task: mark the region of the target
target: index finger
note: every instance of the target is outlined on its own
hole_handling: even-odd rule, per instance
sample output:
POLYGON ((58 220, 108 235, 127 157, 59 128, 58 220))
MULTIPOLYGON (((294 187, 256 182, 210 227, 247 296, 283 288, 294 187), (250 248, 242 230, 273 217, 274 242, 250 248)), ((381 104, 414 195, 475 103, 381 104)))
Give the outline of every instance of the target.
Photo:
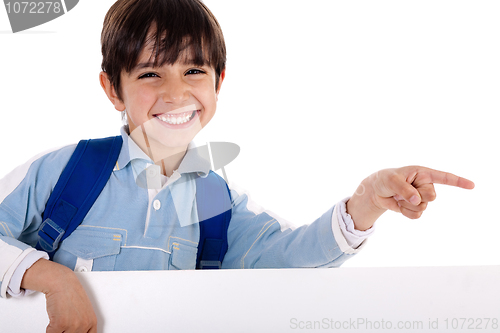
POLYGON ((426 169, 429 174, 431 182, 434 183, 446 185, 453 186, 465 189, 472 189, 476 186, 472 181, 455 175, 450 173, 431 169, 426 169))

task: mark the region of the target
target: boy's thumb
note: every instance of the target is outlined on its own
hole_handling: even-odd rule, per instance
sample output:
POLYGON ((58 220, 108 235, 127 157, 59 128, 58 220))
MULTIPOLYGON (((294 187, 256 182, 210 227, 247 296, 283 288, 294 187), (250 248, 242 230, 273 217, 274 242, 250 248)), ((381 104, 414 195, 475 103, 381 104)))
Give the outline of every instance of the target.
POLYGON ((401 199, 413 205, 418 206, 421 202, 421 197, 419 191, 411 185, 407 183, 405 183, 400 189, 400 191, 401 195, 398 195, 394 197, 397 199, 401 199))
POLYGON ((420 203, 421 202, 421 198, 419 194, 416 194, 412 196, 411 197, 409 200, 410 203, 416 206, 418 206, 420 203))

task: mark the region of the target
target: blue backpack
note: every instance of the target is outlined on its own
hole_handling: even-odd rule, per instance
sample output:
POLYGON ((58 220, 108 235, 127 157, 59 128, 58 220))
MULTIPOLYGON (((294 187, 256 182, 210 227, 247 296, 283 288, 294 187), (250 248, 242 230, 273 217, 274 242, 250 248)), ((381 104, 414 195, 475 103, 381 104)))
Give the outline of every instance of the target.
MULTIPOLYGON (((54 188, 48 200, 42 217, 43 221, 38 232, 39 239, 36 248, 48 252, 51 259, 62 241, 66 238, 79 226, 105 186, 114 168, 123 144, 123 140, 121 136, 100 139, 84 140, 80 141, 54 188)), ((219 269, 228 247, 227 238, 227 231, 231 217, 231 201, 229 189, 224 179, 212 171, 204 178, 197 176, 196 181, 196 197, 199 220, 200 233, 196 269, 219 269)))

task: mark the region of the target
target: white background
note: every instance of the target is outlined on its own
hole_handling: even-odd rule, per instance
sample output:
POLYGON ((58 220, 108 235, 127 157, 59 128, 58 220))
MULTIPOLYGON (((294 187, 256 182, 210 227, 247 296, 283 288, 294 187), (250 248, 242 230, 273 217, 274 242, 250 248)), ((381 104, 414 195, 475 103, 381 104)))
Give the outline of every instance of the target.
MULTIPOLYGON (((454 173, 474 181, 477 187, 471 191, 437 185, 438 200, 431 204, 421 219, 413 221, 391 212, 384 214, 365 249, 344 266, 500 265, 499 220, 497 212, 499 197, 498 121, 500 81, 500 3, 496 1, 300 1, 270 0, 264 1, 206 0, 206 4, 219 20, 225 35, 228 52, 227 73, 220 96, 217 114, 200 135, 200 141, 227 141, 237 143, 241 148, 240 156, 226 167, 227 177, 249 191, 255 201, 298 225, 312 222, 332 205, 353 193, 361 180, 380 169, 416 164, 454 173)), ((83 139, 117 135, 121 124, 120 116, 107 99, 98 82, 101 61, 100 36, 104 15, 114 1, 82 0, 74 9, 55 21, 12 35, 5 8, 0 6, 0 177, 39 152, 83 139)))

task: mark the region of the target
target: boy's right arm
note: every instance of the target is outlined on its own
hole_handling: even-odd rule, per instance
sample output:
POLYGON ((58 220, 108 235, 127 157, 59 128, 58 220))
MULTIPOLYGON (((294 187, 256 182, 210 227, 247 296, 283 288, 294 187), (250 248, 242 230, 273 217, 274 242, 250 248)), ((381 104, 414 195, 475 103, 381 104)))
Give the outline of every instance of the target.
MULTIPOLYGON (((74 150, 75 146, 69 146, 64 148, 42 153, 17 168, 0 180, 0 297, 6 297, 10 287, 11 277, 18 276, 21 271, 16 268, 23 266, 27 267, 43 255, 43 252, 37 252, 34 248, 38 240, 38 230, 42 220, 42 215, 47 201, 63 169, 74 150), (32 257, 38 253, 38 258, 32 257), (26 263, 29 258, 30 263, 26 263)), ((18 277, 16 285, 17 290, 21 282, 18 277)))
POLYGON ((90 301, 85 291, 73 271, 62 265, 44 259, 40 259, 31 266, 25 273, 21 283, 22 289, 28 289, 42 292, 46 295, 47 311, 50 322, 47 328, 47 333, 56 332, 97 332, 97 320, 90 301))
POLYGON ((0 284, 1 296, 5 297, 11 285, 11 280, 17 279, 16 286, 29 290, 41 291, 46 294, 47 304, 47 310, 50 322, 46 332, 96 332, 96 322, 95 315, 90 302, 83 288, 72 270, 59 264, 40 258, 44 256, 44 252, 38 252, 33 248, 37 241, 37 232, 42 219, 42 214, 49 196, 62 171, 74 150, 75 146, 69 146, 62 149, 56 150, 38 155, 0 180, 0 284))

